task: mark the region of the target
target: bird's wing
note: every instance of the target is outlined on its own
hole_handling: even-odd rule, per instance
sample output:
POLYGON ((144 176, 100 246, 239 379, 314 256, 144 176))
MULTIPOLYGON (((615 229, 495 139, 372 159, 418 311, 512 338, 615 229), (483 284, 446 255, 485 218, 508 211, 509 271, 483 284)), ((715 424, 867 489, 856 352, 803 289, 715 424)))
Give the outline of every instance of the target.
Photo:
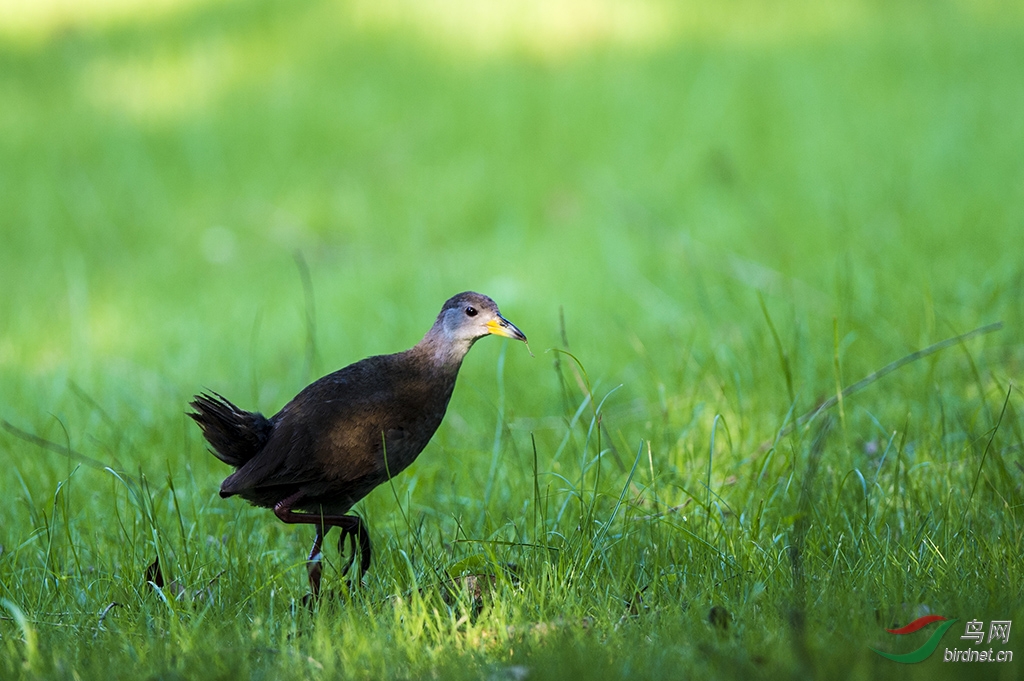
POLYGON ((309 385, 271 419, 275 427, 262 451, 224 481, 220 492, 225 496, 268 487, 296 487, 333 480, 339 482, 359 479, 372 472, 381 459, 379 455, 385 434, 389 443, 402 435, 388 423, 396 399, 387 373, 374 366, 376 357, 364 360, 328 375, 309 385))

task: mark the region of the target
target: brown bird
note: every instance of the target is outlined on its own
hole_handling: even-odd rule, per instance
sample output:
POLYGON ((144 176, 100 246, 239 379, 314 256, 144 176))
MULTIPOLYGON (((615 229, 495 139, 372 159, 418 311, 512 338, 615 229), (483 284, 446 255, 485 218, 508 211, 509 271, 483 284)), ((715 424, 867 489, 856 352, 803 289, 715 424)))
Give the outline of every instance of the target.
POLYGON ((371 542, 361 517, 345 514, 371 490, 408 467, 424 449, 443 419, 462 361, 475 341, 490 334, 526 341, 526 335, 501 315, 493 299, 475 292, 463 292, 447 300, 424 339, 407 351, 364 359, 312 382, 272 417, 242 410, 216 393, 195 395, 190 416, 198 423, 215 456, 237 469, 222 482, 220 494, 224 498, 237 495, 257 506, 271 508, 282 522, 314 524, 317 533, 307 563, 312 596, 320 594, 322 542, 331 527, 340 527, 339 551, 348 537, 351 551, 343 573, 351 568, 357 546, 361 557, 359 578, 371 564, 371 542))

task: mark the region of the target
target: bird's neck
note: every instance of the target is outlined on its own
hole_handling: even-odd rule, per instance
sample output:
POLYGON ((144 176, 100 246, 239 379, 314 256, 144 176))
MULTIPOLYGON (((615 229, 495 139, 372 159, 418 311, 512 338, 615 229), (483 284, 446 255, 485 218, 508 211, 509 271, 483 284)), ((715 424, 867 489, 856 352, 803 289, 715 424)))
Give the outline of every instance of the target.
POLYGON ((432 368, 442 373, 456 374, 459 369, 464 358, 473 344, 473 340, 453 339, 448 337, 436 328, 432 328, 417 345, 411 349, 410 353, 418 356, 422 361, 432 368))

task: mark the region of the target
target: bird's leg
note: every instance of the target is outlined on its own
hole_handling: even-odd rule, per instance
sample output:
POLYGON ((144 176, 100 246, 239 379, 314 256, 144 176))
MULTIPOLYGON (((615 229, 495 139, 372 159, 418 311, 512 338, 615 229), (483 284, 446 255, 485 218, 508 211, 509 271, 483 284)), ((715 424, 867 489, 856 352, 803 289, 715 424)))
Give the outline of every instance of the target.
POLYGON ((297 493, 277 503, 274 507, 274 512, 281 521, 290 524, 313 524, 316 528, 316 535, 307 562, 307 570, 311 591, 310 597, 314 600, 318 598, 322 579, 322 542, 331 526, 323 521, 321 516, 305 513, 297 513, 291 510, 293 505, 301 498, 301 493, 297 493))
POLYGON ((322 574, 322 541, 326 533, 321 525, 317 525, 315 538, 307 563, 307 569, 310 585, 312 598, 315 599, 319 596, 322 574))
POLYGON ((318 531, 307 564, 312 594, 314 598, 319 594, 322 571, 322 542, 331 527, 338 527, 342 533, 339 543, 339 550, 343 552, 345 538, 351 538, 352 553, 342 572, 347 572, 354 560, 356 544, 360 554, 360 572, 357 582, 361 580, 371 565, 372 549, 370 538, 364 522, 358 515, 324 515, 296 512, 291 509, 302 496, 299 492, 277 503, 273 509, 276 516, 283 522, 290 524, 314 524, 318 531))
POLYGON ((361 563, 360 568, 361 571, 360 578, 370 569, 372 558, 372 547, 369 533, 365 525, 360 518, 356 517, 358 524, 358 530, 356 536, 360 546, 361 563))
POLYGON ((283 522, 289 524, 320 524, 321 516, 308 513, 297 513, 291 510, 301 497, 302 493, 298 492, 278 502, 273 508, 275 515, 283 522))
MULTIPOLYGON (((350 539, 352 552, 345 566, 344 572, 348 571, 354 560, 357 543, 360 556, 360 571, 356 582, 360 581, 370 567, 372 556, 372 548, 370 538, 365 524, 359 516, 332 516, 332 525, 338 526, 342 532, 342 542, 346 537, 350 539)), ((342 548, 341 541, 338 549, 342 548)))
POLYGON ((354 562, 357 550, 355 534, 344 529, 341 529, 341 535, 338 542, 339 554, 345 555, 345 540, 349 540, 350 553, 341 571, 343 575, 347 574, 354 562))

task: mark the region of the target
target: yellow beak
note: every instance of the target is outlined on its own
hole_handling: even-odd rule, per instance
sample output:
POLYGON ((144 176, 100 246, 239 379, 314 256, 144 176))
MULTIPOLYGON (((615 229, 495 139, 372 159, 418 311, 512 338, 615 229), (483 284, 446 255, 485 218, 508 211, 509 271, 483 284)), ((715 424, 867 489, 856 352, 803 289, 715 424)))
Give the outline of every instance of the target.
POLYGON ((527 338, 516 326, 500 315, 498 317, 487 322, 485 326, 490 334, 506 337, 526 342, 527 338))

